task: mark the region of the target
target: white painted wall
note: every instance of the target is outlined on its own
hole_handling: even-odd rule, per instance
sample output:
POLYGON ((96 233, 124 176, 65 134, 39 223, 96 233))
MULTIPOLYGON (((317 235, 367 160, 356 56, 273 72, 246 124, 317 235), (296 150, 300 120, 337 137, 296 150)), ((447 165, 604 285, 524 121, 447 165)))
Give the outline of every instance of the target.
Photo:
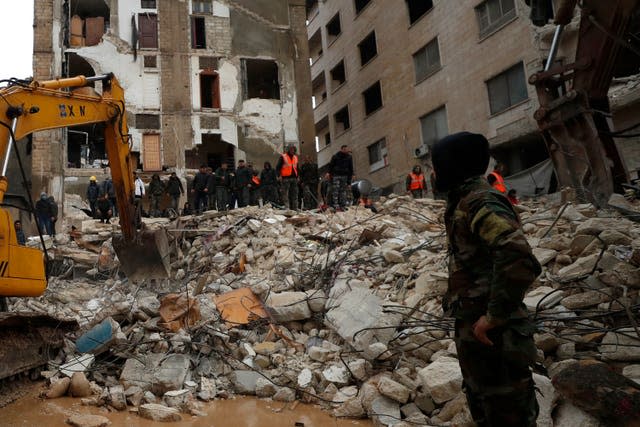
POLYGON ((222 3, 218 1, 213 1, 213 16, 228 18, 230 17, 230 13, 229 8, 227 5, 222 3))

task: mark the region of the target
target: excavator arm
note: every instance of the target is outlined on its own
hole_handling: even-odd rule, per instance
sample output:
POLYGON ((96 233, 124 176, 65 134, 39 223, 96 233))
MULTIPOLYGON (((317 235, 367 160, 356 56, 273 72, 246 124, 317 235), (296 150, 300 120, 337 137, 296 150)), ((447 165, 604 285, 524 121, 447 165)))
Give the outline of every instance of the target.
MULTIPOLYGON (((534 116, 542 132, 555 168, 560 187, 573 187, 581 200, 592 202, 599 206, 606 206, 612 193, 628 180, 626 169, 617 148, 608 123, 611 111, 607 94, 614 75, 614 66, 625 43, 625 36, 634 12, 638 6, 640 0, 581 0, 561 0, 556 2, 555 22, 557 26, 550 53, 544 70, 531 76, 529 82, 535 85, 540 105, 534 116), (555 64, 555 58, 564 28, 571 22, 577 4, 581 9, 580 24, 575 62, 568 64, 555 64)), ((551 4, 548 0, 531 0, 533 21, 542 24, 551 4)))
MULTIPOLYGON (((2 167, 0 179, 0 204, 3 200, 8 186, 6 174, 11 151, 15 142, 34 132, 84 124, 103 123, 105 127, 105 142, 119 213, 119 219, 122 236, 114 236, 113 243, 123 271, 131 279, 167 277, 168 269, 166 236, 162 233, 146 233, 137 231, 136 226, 139 221, 139 214, 134 203, 134 185, 130 141, 125 112, 124 91, 112 74, 90 77, 83 76, 24 84, 18 82, 6 88, 0 89, 0 160, 2 167), (98 94, 89 84, 102 81, 102 94, 98 94)), ((35 296, 41 294, 46 286, 43 266, 33 262, 33 249, 17 246, 13 225, 8 211, 0 208, 0 266, 8 264, 6 276, 0 267, 0 296, 35 296)))

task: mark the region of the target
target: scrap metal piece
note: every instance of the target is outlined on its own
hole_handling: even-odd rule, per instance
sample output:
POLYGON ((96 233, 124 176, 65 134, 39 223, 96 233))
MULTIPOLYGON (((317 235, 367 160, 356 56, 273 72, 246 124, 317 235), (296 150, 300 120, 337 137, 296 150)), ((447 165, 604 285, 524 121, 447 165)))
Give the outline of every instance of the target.
POLYGON ((29 370, 44 365, 55 356, 58 351, 64 344, 63 339, 66 334, 77 329, 78 325, 77 321, 69 319, 58 319, 45 315, 33 313, 21 313, 0 313, 0 380, 29 370))

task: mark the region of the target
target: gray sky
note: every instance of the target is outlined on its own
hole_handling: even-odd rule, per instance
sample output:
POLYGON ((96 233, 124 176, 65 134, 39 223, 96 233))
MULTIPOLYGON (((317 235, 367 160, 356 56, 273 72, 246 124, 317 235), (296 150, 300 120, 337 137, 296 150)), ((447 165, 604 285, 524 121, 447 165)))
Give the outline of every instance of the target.
POLYGON ((2 47, 3 58, 0 62, 0 79, 4 79, 12 77, 23 78, 32 77, 33 27, 33 0, 20 0, 16 1, 6 0, 0 0, 2 7, 0 14, 0 43, 2 47))

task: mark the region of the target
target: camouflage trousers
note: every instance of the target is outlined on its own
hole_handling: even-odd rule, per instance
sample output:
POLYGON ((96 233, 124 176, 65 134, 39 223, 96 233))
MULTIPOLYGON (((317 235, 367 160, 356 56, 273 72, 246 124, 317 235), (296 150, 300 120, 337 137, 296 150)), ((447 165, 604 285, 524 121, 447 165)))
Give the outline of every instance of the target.
POLYGON ((539 409, 535 394, 535 390, 530 367, 534 364, 536 357, 536 350, 533 338, 533 326, 527 319, 511 321, 506 325, 490 330, 487 335, 494 345, 488 346, 476 341, 471 328, 474 321, 456 320, 455 329, 455 339, 460 366, 463 374, 465 391, 472 416, 479 427, 535 427, 539 409))
POLYGON ((345 176, 333 176, 332 183, 332 196, 334 208, 346 208, 348 199, 347 191, 350 190, 348 181, 349 177, 345 176))

